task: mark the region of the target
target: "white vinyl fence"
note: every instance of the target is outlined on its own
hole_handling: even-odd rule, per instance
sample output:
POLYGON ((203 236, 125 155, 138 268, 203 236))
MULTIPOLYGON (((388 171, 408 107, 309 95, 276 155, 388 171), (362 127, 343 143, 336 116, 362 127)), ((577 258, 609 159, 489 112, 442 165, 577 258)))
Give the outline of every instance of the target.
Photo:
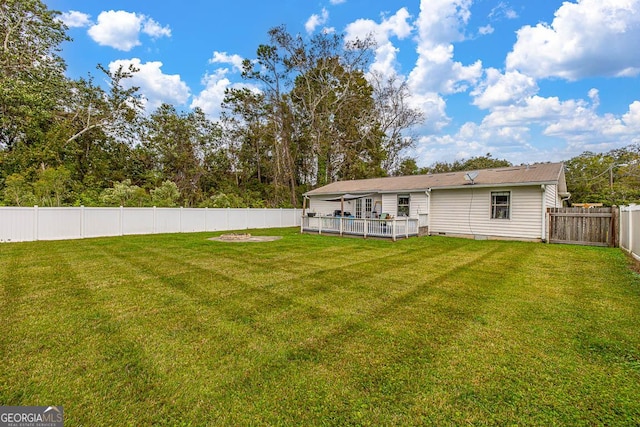
POLYGON ((620 231, 620 247, 633 255, 636 259, 640 260, 640 205, 633 205, 629 206, 622 206, 620 209, 619 225, 620 231))
POLYGON ((0 207, 0 242, 11 242, 45 240, 56 240, 140 234, 177 233, 236 230, 256 228, 271 228, 300 226, 302 210, 296 209, 257 209, 243 208, 239 209, 189 208, 123 208, 63 207, 47 208, 37 207, 0 207))

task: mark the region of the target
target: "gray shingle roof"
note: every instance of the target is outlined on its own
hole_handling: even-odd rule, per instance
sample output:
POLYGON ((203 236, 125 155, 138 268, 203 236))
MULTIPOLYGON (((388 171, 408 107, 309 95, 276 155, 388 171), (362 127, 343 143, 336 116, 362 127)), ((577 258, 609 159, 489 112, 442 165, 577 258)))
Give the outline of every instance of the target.
MULTIPOLYGON (((353 193, 424 191, 428 189, 453 188, 470 185, 469 181, 465 180, 465 172, 446 173, 377 178, 345 181, 338 181, 310 191, 304 194, 309 196, 318 195, 353 193)), ((486 169, 479 170, 474 182, 474 186, 499 186, 537 184, 557 184, 559 192, 566 192, 563 163, 542 163, 510 167, 486 169)))

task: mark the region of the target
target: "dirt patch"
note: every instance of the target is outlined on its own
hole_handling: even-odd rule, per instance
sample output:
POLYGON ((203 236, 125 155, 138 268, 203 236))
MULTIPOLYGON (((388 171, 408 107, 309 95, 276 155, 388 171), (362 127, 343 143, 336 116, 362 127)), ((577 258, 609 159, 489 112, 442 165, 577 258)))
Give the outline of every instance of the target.
POLYGON ((253 236, 248 233, 244 234, 240 233, 232 233, 228 234, 224 234, 220 236, 211 238, 207 240, 226 242, 265 242, 278 240, 282 238, 282 236, 253 236))

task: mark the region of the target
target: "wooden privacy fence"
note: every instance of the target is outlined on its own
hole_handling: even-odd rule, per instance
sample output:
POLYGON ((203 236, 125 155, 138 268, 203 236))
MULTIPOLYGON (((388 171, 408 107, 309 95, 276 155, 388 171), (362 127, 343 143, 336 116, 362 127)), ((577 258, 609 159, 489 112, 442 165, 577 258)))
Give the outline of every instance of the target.
POLYGON ((556 243, 618 247, 618 207, 579 208, 573 207, 571 208, 548 208, 547 213, 548 234, 550 243, 556 243))

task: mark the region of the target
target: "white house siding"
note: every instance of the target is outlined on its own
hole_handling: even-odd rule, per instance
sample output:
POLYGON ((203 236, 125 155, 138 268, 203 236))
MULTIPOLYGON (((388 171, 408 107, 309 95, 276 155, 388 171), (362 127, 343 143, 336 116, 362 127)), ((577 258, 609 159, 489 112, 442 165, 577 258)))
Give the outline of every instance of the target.
POLYGON ((392 216, 397 216, 397 193, 390 193, 388 194, 382 194, 382 213, 386 213, 392 216))
POLYGON ((558 194, 556 185, 546 185, 546 208, 553 207, 562 207, 562 202, 558 194))
POLYGON ((410 193, 410 217, 414 218, 418 218, 420 214, 428 214, 428 207, 427 196, 425 192, 419 193, 410 193))
POLYGON ((539 185, 530 187, 471 188, 467 189, 439 190, 433 189, 431 193, 431 200, 429 216, 430 234, 444 234, 484 236, 532 240, 541 239, 542 219, 542 191, 539 185), (511 218, 507 220, 491 219, 491 191, 511 191, 510 208, 511 218))
POLYGON ((420 214, 424 214, 428 213, 428 205, 427 196, 425 192, 412 193, 408 192, 402 192, 398 193, 392 193, 382 194, 382 213, 387 213, 393 216, 397 216, 397 212, 398 194, 409 194, 410 198, 410 212, 409 214, 411 218, 418 218, 420 214))
MULTIPOLYGON (((334 210, 340 210, 341 206, 340 202, 332 202, 320 199, 320 198, 311 197, 308 201, 308 207, 307 211, 316 213, 323 216, 329 214, 333 214, 334 210)), ((348 202, 345 202, 345 211, 349 211, 349 207, 348 202)), ((328 199, 332 196, 327 196, 328 199)))

